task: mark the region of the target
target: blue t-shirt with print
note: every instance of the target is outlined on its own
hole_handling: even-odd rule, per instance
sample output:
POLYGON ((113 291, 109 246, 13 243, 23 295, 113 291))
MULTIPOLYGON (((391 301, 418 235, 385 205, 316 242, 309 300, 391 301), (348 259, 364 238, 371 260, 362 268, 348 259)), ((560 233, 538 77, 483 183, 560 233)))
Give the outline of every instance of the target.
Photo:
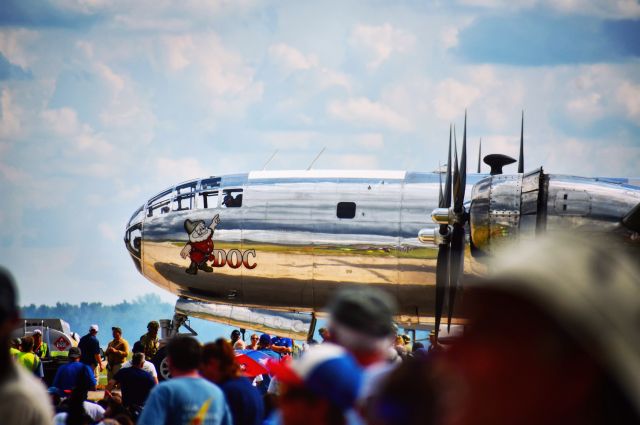
POLYGON ((280 346, 282 346, 290 348, 292 347, 292 341, 290 338, 276 337, 278 336, 274 337, 273 337, 271 341, 271 345, 280 346))
POLYGON ((202 378, 190 377, 178 377, 161 383, 154 388, 148 398, 137 424, 142 425, 168 424, 175 425, 185 425, 196 423, 203 425, 232 425, 232 418, 224 394, 218 386, 202 378))

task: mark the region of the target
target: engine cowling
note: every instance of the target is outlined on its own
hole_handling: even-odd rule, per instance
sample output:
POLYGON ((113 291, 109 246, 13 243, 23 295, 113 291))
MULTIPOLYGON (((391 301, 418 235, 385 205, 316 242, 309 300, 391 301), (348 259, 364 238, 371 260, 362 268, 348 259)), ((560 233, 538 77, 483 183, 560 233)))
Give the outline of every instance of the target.
POLYGON ((503 175, 503 174, 490 176, 478 182, 473 188, 469 213, 470 217, 471 241, 476 250, 485 253, 490 253, 502 241, 508 240, 517 236, 521 237, 534 236, 541 225, 540 217, 544 215, 543 207, 545 178, 541 168, 526 174, 503 175))

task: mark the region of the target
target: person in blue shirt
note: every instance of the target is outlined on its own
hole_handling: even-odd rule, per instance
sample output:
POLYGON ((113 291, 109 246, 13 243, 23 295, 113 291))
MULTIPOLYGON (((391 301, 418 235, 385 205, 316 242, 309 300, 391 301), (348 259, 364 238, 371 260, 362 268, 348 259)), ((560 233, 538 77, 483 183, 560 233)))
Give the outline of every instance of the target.
POLYGON ((66 390, 72 390, 75 386, 80 386, 91 390, 95 390, 97 383, 92 369, 87 365, 79 361, 81 356, 81 350, 77 347, 72 347, 69 349, 68 356, 70 362, 58 368, 52 386, 63 392, 66 390))
MULTIPOLYGON (((275 360, 280 360, 280 355, 271 349, 271 336, 265 333, 260 336, 258 344, 258 349, 255 351, 259 351, 269 356, 275 360)), ((268 388, 271 381, 271 377, 267 374, 261 375, 262 379, 258 381, 257 386, 259 392, 263 395, 267 393, 268 388)))
POLYGON ((274 336, 271 340, 271 349, 282 356, 288 355, 292 354, 293 343, 292 339, 288 338, 278 337, 280 336, 274 336))
POLYGON ((224 395, 219 387, 203 378, 198 373, 202 352, 202 348, 197 340, 189 336, 178 336, 171 339, 167 347, 168 363, 172 379, 163 382, 155 387, 151 392, 137 423, 139 425, 153 425, 157 424, 186 425, 192 424, 207 425, 232 425, 232 417, 224 395))
POLYGON ((264 415, 264 406, 262 398, 257 389, 252 385, 250 380, 242 376, 240 366, 235 360, 235 352, 230 343, 221 338, 214 342, 206 344, 203 348, 203 355, 200 370, 201 375, 210 381, 220 386, 225 395, 231 411, 234 425, 261 425, 264 415))
POLYGON ((92 369, 97 380, 99 377, 99 372, 102 372, 103 368, 100 354, 100 345, 96 336, 99 330, 98 325, 92 324, 90 327, 89 333, 81 338, 79 342, 78 347, 81 351, 80 361, 88 366, 92 369))
POLYGON ((122 393, 123 405, 126 407, 140 407, 144 405, 149 394, 156 384, 155 380, 151 374, 142 369, 145 361, 144 353, 138 352, 133 355, 131 362, 132 366, 127 368, 121 368, 107 384, 106 390, 111 391, 119 383, 122 393))

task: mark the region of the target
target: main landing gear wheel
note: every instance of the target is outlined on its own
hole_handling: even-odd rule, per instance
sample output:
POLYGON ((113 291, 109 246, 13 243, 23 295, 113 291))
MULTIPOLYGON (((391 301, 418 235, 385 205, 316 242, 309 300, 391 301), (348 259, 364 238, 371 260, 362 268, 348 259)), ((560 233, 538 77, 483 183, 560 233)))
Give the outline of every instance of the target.
POLYGON ((167 359, 167 352, 166 347, 162 347, 156 354, 153 358, 152 362, 156 368, 158 375, 158 379, 160 382, 171 379, 171 374, 169 369, 169 365, 167 359))

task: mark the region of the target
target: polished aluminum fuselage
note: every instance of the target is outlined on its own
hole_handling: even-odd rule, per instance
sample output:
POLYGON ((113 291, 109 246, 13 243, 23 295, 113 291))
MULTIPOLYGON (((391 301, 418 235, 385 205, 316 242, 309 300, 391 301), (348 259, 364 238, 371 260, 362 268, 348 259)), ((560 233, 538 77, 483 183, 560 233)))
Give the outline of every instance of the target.
MULTIPOLYGON (((322 310, 332 293, 339 287, 350 285, 375 285, 388 291, 397 297, 400 308, 398 322, 406 327, 432 323, 437 247, 422 244, 417 237, 420 230, 437 227, 430 219, 430 212, 439 206, 440 174, 397 171, 311 171, 254 172, 186 182, 155 196, 135 213, 127 227, 128 248, 141 273, 155 284, 182 297, 211 303, 283 311, 309 312, 322 310), (213 271, 198 269, 194 275, 188 271, 194 259, 180 255, 189 240, 186 222, 210 224, 217 214, 220 218, 212 236, 213 248, 206 263, 213 271), (224 190, 242 194, 242 206, 226 208, 221 197, 224 190), (354 217, 341 218, 341 207, 355 205, 354 217), (216 190, 219 197, 207 196, 216 190)), ((471 227, 471 234, 480 238, 477 248, 488 252, 490 244, 509 234, 533 235, 538 230, 561 227, 616 229, 622 216, 640 201, 640 188, 624 180, 615 182, 545 175, 539 170, 538 178, 525 175, 503 176, 469 175, 467 179, 468 209, 473 213, 475 202, 482 214, 471 227)), ((478 274, 484 272, 484 264, 466 251, 465 274, 478 274)), ((624 237, 631 239, 633 232, 626 232, 624 237)))

